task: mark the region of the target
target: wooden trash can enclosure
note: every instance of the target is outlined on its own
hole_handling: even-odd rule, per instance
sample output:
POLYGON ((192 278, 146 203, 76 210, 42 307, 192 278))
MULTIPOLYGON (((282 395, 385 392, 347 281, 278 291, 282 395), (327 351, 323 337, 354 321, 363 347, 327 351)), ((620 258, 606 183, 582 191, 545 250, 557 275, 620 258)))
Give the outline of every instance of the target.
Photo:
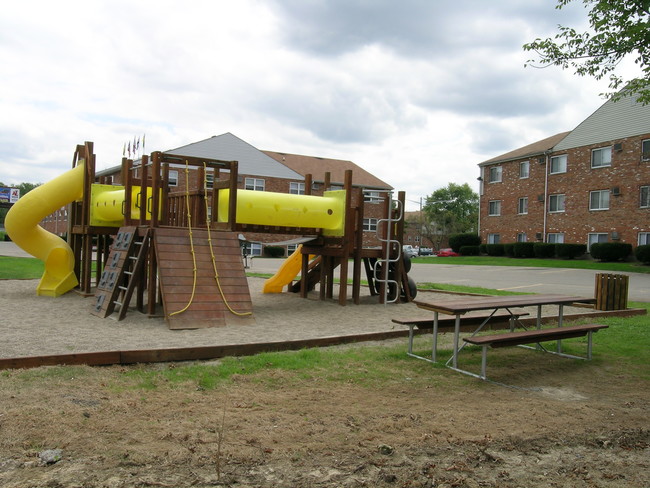
POLYGON ((629 280, 629 276, 619 274, 597 273, 595 277, 595 298, 596 300, 595 309, 600 310, 623 310, 627 308, 627 304, 629 280))

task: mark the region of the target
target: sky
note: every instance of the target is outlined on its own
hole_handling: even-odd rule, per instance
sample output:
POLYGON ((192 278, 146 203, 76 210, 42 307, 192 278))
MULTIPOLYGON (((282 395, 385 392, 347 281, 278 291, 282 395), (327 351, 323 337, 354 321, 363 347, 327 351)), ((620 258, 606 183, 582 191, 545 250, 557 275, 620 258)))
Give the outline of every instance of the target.
POLYGON ((603 104, 608 82, 583 78, 555 67, 540 69, 524 66, 533 55, 522 50, 523 43, 555 35, 558 24, 585 29, 588 14, 580 0, 559 11, 554 0, 185 0, 136 0, 24 0, 4 3, 0 16, 0 181, 6 185, 45 182, 70 169, 76 144, 94 141, 97 171, 120 164, 125 142, 146 136, 145 152, 171 149, 229 132, 262 150, 350 160, 399 190, 406 191, 409 211, 418 209, 420 199, 451 183, 467 183, 478 192, 478 163, 549 136, 574 128, 603 104))

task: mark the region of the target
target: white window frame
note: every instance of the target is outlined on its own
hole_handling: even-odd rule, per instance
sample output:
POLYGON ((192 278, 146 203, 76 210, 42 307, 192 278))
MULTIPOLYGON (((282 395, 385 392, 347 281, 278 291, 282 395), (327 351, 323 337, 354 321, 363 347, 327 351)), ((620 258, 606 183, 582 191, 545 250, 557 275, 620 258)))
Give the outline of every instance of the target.
POLYGON ((587 252, 589 252, 591 245, 595 243, 608 242, 609 240, 609 234, 607 233, 599 233, 595 232, 593 233, 589 233, 588 235, 587 248, 587 252), (604 240, 600 239, 604 237, 604 240))
POLYGON ((548 213, 561 213, 565 212, 566 204, 566 194, 553 194, 549 196, 549 208, 548 213), (553 207, 557 207, 554 210, 553 207), (555 206, 554 204, 555 201, 555 206))
POLYGON ((178 185, 178 174, 179 174, 177 170, 172 170, 170 169, 168 173, 168 185, 171 187, 177 187, 178 185))
POLYGON ((598 211, 609 210, 610 200, 610 190, 596 190, 594 191, 590 191, 589 204, 589 211, 598 211))
POLYGON ((491 166, 489 169, 489 183, 498 183, 502 182, 502 166, 491 166))
POLYGON ((212 189, 214 186, 214 173, 210 172, 206 172, 205 175, 205 185, 207 189, 212 189))
POLYGON ((381 196, 381 192, 374 190, 363 189, 364 202, 367 203, 376 204, 380 203, 384 200, 381 196))
POLYGON ((639 232, 638 235, 638 245, 649 245, 650 243, 650 232, 639 232))
POLYGON ((518 199, 518 204, 517 211, 518 215, 527 215, 528 213, 528 197, 522 197, 518 199))
POLYGON ((289 185, 289 194, 302 195, 306 194, 305 193, 305 183, 303 182, 290 182, 289 185))
POLYGON ((374 218, 364 218, 363 221, 363 231, 366 232, 376 232, 377 230, 378 223, 378 219, 374 218))
POLYGON ((489 233, 487 237, 487 243, 490 244, 499 244, 500 242, 500 234, 498 233, 489 233))
POLYGON ((605 146, 607 147, 596 148, 592 150, 591 155, 591 169, 606 167, 610 167, 612 164, 612 146, 605 146), (599 161, 595 162, 597 158, 599 161))
POLYGON ((650 161, 650 139, 646 139, 641 142, 641 161, 650 161))
POLYGON ((520 179, 524 179, 529 178, 530 174, 530 161, 524 161, 519 163, 519 177, 520 179))
POLYGON ((547 238, 547 242, 550 243, 564 243, 564 239, 565 237, 564 233, 560 232, 555 232, 557 233, 548 233, 547 238))
POLYGON ((298 247, 300 245, 298 244, 288 244, 287 247, 287 256, 288 256, 294 253, 298 247))
POLYGON ((245 244, 245 248, 244 252, 248 251, 248 256, 262 256, 262 244, 260 243, 246 242, 245 244))
POLYGON ((265 180, 260 178, 245 177, 245 189, 255 191, 265 191, 265 180))
POLYGON ((559 174, 567 172, 568 160, 568 154, 563 154, 561 155, 557 155, 550 158, 549 170, 549 174, 559 174))
POLYGON ((639 207, 642 208, 650 208, 650 186, 646 185, 640 187, 639 196, 639 207))
POLYGON ((488 215, 491 216, 501 216, 501 200, 491 200, 488 204, 488 215))
POLYGON ((520 232, 522 233, 518 233, 517 236, 516 242, 527 242, 527 234, 524 232, 520 232))

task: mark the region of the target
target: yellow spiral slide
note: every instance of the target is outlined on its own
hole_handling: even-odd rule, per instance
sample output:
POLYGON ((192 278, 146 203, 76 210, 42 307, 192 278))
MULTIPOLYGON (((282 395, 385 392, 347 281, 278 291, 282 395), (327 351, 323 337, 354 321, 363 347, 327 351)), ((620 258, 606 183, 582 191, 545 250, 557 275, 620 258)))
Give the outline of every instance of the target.
POLYGON ((16 202, 5 217, 5 228, 11 239, 24 250, 45 263, 45 270, 37 289, 37 295, 57 297, 74 288, 78 283, 74 270, 74 256, 71 248, 63 239, 43 229, 39 224, 42 219, 69 203, 83 198, 84 163, 80 162, 77 166, 56 178, 30 191, 16 202))

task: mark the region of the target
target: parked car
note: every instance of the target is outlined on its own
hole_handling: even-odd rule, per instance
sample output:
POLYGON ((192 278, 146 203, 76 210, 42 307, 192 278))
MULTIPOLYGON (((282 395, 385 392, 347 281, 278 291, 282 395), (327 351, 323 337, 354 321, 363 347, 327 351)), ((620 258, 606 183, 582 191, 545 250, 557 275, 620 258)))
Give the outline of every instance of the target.
POLYGON ((433 255, 433 250, 430 248, 421 247, 420 249, 419 247, 418 254, 420 256, 429 256, 433 255))
POLYGON ((418 250, 412 246, 410 245, 404 245, 403 248, 403 255, 410 258, 415 257, 418 255, 418 250))
POLYGON ((450 248, 443 248, 436 252, 436 256, 441 257, 455 257, 460 255, 454 251, 450 248))

